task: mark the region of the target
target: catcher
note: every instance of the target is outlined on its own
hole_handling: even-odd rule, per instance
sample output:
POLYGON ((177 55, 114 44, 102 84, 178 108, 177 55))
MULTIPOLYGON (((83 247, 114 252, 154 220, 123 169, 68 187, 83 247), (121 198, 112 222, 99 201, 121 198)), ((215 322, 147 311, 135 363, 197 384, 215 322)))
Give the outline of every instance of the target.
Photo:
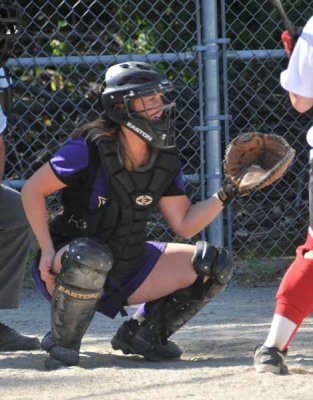
POLYGON ((139 319, 133 318, 123 324, 112 341, 113 348, 128 353, 140 354, 150 361, 180 358, 181 349, 168 338, 225 289, 232 276, 233 267, 227 250, 201 240, 195 244, 146 242, 146 224, 151 210, 157 206, 174 232, 184 238, 191 238, 211 222, 235 196, 248 193, 254 185, 240 187, 249 168, 256 161, 267 175, 267 145, 276 158, 269 168, 273 171, 264 181, 259 175, 254 187, 264 187, 272 182, 271 175, 284 170, 291 160, 293 152, 282 139, 254 133, 237 139, 228 151, 225 167, 229 177, 219 192, 208 199, 192 205, 185 193, 184 180, 175 145, 175 104, 166 98, 174 88, 166 76, 146 63, 131 61, 112 66, 107 70, 105 84, 101 93, 101 100, 105 116, 81 127, 71 139, 53 155, 49 163, 42 166, 28 181, 21 192, 25 209, 41 250, 33 266, 33 273, 37 285, 51 303, 51 330, 42 341, 42 347, 50 354, 45 362, 46 368, 51 369, 78 364, 81 340, 96 310, 113 319, 125 306, 145 303, 139 319), (46 218, 45 198, 56 191, 61 191, 64 210, 62 214, 55 217, 49 227, 46 218), (244 154, 246 150, 255 156, 245 159, 244 154))
MULTIPOLYGON (((20 21, 18 9, 8 2, 0 1, 0 309, 4 310, 18 307, 21 288, 23 281, 26 265, 28 252, 32 236, 31 230, 23 210, 20 193, 2 184, 4 170, 5 154, 4 136, 7 128, 7 117, 12 105, 11 87, 7 72, 4 67, 13 48, 15 37, 19 29, 20 21)), ((40 341, 36 338, 31 338, 20 334, 11 328, 0 322, 0 351, 6 351, 29 350, 40 348, 40 341)))

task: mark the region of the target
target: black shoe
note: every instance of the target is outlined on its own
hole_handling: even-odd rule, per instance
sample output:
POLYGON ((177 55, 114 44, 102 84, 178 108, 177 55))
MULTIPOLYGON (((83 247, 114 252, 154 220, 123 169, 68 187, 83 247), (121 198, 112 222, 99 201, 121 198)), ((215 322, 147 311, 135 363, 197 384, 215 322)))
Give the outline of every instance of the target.
POLYGON ((288 374, 288 369, 284 361, 284 355, 286 352, 284 353, 275 347, 267 347, 263 345, 260 345, 256 347, 254 355, 254 367, 257 372, 270 372, 276 374, 288 374))
POLYGON ((0 322, 0 351, 4 352, 7 351, 33 350, 40 349, 40 343, 38 338, 32 337, 28 337, 20 334, 13 329, 0 322))
POLYGON ((182 353, 181 349, 172 341, 168 341, 164 344, 158 339, 153 338, 146 325, 142 324, 140 325, 138 321, 132 319, 125 322, 121 325, 116 334, 111 340, 111 344, 114 350, 121 350, 125 354, 136 354, 144 356, 145 359, 151 361, 164 361, 168 360, 179 359, 182 353))
POLYGON ((52 339, 52 335, 50 330, 43 338, 41 341, 41 349, 47 352, 49 352, 55 345, 55 344, 52 339))
POLYGON ((63 368, 67 368, 70 366, 67 364, 60 360, 55 358, 54 358, 50 353, 46 359, 45 358, 44 364, 45 368, 50 371, 51 371, 63 368))
POLYGON ((67 348, 59 346, 54 346, 51 350, 48 357, 44 362, 46 369, 50 370, 54 370, 62 368, 67 368, 73 366, 79 366, 79 353, 76 349, 67 348))

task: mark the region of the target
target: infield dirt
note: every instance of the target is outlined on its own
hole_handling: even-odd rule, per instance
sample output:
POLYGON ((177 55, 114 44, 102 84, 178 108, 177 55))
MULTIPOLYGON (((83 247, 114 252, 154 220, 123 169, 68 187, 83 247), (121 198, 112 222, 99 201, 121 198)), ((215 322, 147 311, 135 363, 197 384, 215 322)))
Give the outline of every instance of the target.
MULTIPOLYGON (((172 337, 184 351, 181 361, 152 363, 135 356, 126 356, 119 352, 113 351, 110 345, 110 339, 123 319, 119 317, 112 321, 97 313, 83 341, 80 367, 73 367, 50 372, 46 371, 43 364, 46 355, 43 351, 7 353, 0 353, 0 396, 2 400, 64 400, 98 399, 119 400, 123 399, 132 400, 144 399, 155 400, 189 399, 204 400, 259 400, 284 399, 311 400, 313 395, 313 322, 311 318, 307 319, 290 347, 287 359, 290 374, 283 376, 268 374, 257 374, 253 367, 253 352, 256 345, 264 341, 272 318, 276 288, 246 288, 228 287, 226 291, 172 337)), ((0 320, 25 334, 43 336, 49 329, 49 303, 36 291, 27 289, 23 293, 20 309, 1 312, 0 320)), ((135 308, 127 308, 131 316, 135 308)))

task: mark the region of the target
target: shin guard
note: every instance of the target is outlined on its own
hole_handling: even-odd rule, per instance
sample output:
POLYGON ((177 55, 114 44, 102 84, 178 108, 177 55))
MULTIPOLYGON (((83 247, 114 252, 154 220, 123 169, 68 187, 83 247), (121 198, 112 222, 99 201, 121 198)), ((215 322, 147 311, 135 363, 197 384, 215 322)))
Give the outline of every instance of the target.
MULTIPOLYGON (((233 267, 227 251, 228 250, 215 248, 215 257, 212 257, 212 250, 210 245, 210 252, 209 263, 205 262, 205 266, 209 265, 208 268, 197 268, 206 272, 200 274, 194 284, 186 288, 178 290, 171 294, 165 297, 146 304, 145 309, 145 316, 146 320, 141 324, 139 329, 136 333, 137 347, 140 344, 143 350, 160 343, 165 343, 170 336, 184 325, 208 303, 224 291, 228 283, 232 276, 233 267), (209 275, 209 279, 205 282, 203 282, 205 275, 209 275)), ((193 257, 193 264, 195 259, 199 260, 199 256, 193 257)), ((204 251, 202 258, 206 258, 204 251)), ((197 246, 196 250, 203 246, 197 246)))
POLYGON ((102 295, 105 282, 108 273, 112 267, 113 262, 113 258, 108 247, 90 238, 82 238, 74 240, 70 243, 69 248, 62 257, 62 268, 56 280, 56 287, 53 293, 51 304, 51 334, 45 337, 42 347, 49 352, 54 358, 63 362, 68 365, 77 365, 79 360, 79 351, 82 339, 94 315, 98 301, 102 295))

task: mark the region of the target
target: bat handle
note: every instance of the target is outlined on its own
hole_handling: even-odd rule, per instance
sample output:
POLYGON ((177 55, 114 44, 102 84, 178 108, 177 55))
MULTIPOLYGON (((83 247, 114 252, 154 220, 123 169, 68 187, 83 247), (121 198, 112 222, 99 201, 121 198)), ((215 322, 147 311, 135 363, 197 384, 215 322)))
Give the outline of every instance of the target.
POLYGON ((285 12, 285 11, 280 0, 271 0, 271 2, 277 9, 281 16, 283 20, 284 26, 292 37, 296 36, 297 35, 297 31, 296 27, 290 20, 285 12))

